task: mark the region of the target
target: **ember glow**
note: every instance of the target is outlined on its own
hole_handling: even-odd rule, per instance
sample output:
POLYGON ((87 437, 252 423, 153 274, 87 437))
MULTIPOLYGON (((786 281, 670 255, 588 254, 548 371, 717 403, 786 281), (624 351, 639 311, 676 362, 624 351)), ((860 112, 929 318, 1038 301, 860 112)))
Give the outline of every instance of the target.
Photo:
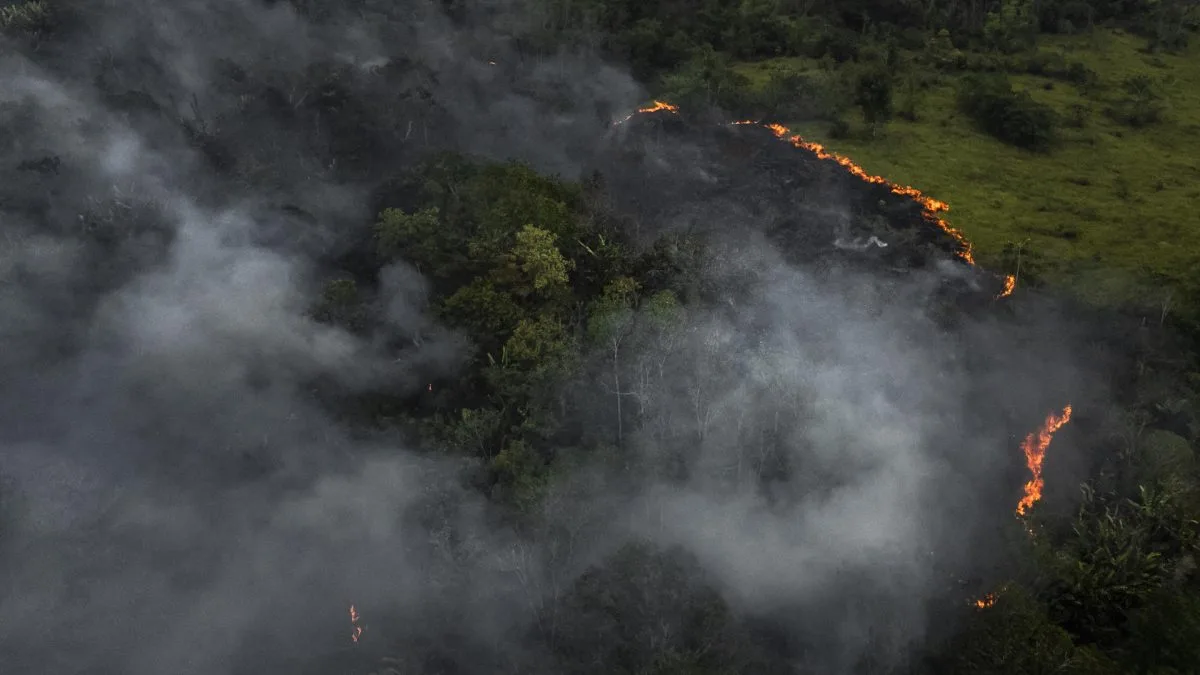
POLYGON ((1037 432, 1028 435, 1022 445, 1028 468, 1033 477, 1024 485, 1024 495, 1018 504, 1016 511, 1018 515, 1025 515, 1028 509, 1041 498, 1044 484, 1042 473, 1046 452, 1054 434, 1071 420, 1072 407, 1068 404, 1059 415, 1051 413, 1037 432))
POLYGON ((982 597, 972 602, 974 606, 979 609, 984 609, 993 606, 996 601, 996 595, 993 593, 988 593, 982 597))
POLYGON ((349 615, 354 628, 352 633, 351 638, 354 643, 358 642, 363 632, 363 627, 358 625, 359 618, 361 617, 352 603, 349 608, 349 615))

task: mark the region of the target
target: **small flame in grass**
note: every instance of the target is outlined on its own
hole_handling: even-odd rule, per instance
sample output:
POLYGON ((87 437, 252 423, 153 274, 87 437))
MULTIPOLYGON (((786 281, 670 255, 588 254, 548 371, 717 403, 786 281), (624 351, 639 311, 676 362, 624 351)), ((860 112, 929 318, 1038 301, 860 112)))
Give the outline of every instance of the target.
POLYGON ((678 114, 678 107, 674 105, 661 101, 655 100, 652 105, 640 108, 633 113, 631 113, 624 118, 613 123, 613 127, 619 125, 627 121, 638 114, 659 112, 664 110, 673 114, 678 114))
POLYGON ((349 615, 354 628, 352 633, 351 638, 354 643, 358 642, 363 632, 363 627, 358 625, 360 615, 352 603, 349 607, 349 615))
POLYGON ((987 593, 981 598, 974 600, 972 604, 979 609, 983 609, 991 607, 995 604, 997 599, 995 593, 987 593))
POLYGON ((1001 299, 1010 296, 1015 289, 1016 283, 1016 277, 1013 275, 1006 275, 1004 281, 1004 286, 1001 292, 996 297, 996 299, 1001 299))
POLYGON ((1017 515, 1025 515, 1029 508, 1041 498, 1044 484, 1042 473, 1046 451, 1055 433, 1071 420, 1072 406, 1068 403, 1060 414, 1051 413, 1037 432, 1029 434, 1021 445, 1025 455, 1027 466, 1033 477, 1024 485, 1024 494, 1016 509, 1017 515))

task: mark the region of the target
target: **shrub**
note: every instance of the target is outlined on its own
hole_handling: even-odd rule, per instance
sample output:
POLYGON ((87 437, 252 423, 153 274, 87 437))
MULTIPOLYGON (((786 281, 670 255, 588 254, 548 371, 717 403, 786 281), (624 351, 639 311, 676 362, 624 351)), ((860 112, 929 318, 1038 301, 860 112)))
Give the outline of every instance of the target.
POLYGON ((1067 114, 1063 120, 1065 125, 1071 128, 1080 129, 1085 128, 1091 111, 1087 105, 1078 103, 1074 103, 1069 106, 1067 114))
POLYGON ((1098 73, 1081 62, 1072 62, 1068 65, 1064 75, 1065 79, 1077 85, 1085 86, 1095 84, 1098 80, 1098 73))
POLYGON ((1056 52, 1036 51, 1024 58, 1025 69, 1029 74, 1052 77, 1065 74, 1068 68, 1065 58, 1061 54, 1056 52))
POLYGON ((831 75, 805 73, 790 69, 782 68, 771 72, 766 82, 758 92, 756 98, 759 109, 754 116, 793 120, 831 119, 845 111, 848 105, 844 82, 831 75))
POLYGON ((1161 121, 1166 109, 1157 85, 1148 75, 1135 75, 1125 80, 1122 87, 1125 93, 1123 97, 1107 109, 1108 115, 1114 120, 1135 128, 1147 126, 1161 121))
POLYGON ((848 122, 843 119, 838 118, 831 121, 828 132, 829 137, 835 139, 844 139, 849 137, 851 133, 851 128, 848 122))
POLYGON ((828 26, 823 32, 815 44, 814 53, 810 54, 817 58, 828 55, 840 63, 851 61, 858 56, 860 41, 859 35, 855 32, 847 29, 828 26))
POLYGON ((0 31, 8 33, 23 33, 33 35, 50 32, 54 28, 55 22, 54 14, 48 3, 37 0, 0 7, 0 31))
POLYGON ((986 133, 1004 142, 1031 150, 1046 151, 1054 144, 1058 123, 1057 116, 1051 108, 1032 99, 1027 93, 1014 91, 1008 79, 1001 75, 972 75, 963 79, 958 94, 959 107, 986 133))

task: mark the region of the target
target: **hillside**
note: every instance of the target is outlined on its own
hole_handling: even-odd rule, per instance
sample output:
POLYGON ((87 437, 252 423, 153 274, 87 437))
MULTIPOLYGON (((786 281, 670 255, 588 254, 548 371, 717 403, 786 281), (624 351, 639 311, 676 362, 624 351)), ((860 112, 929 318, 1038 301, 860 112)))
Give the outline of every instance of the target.
POLYGON ((1200 660, 1200 341, 1187 240, 1193 178, 1196 5, 1189 0, 983 0, 917 3, 888 0, 204 0, 0 1, 0 631, 3 675, 418 675, 862 675, 1193 675, 1200 660))
POLYGON ((1021 246, 1026 276, 1072 290, 1090 301, 1156 308, 1174 291, 1174 304, 1197 293, 1200 247, 1193 233, 1197 220, 1194 208, 1200 192, 1200 46, 1178 54, 1144 54, 1142 39, 1118 32, 1100 31, 1090 36, 1042 38, 1038 53, 1065 61, 1082 63, 1096 73, 1097 80, 1082 87, 1058 78, 1025 74, 1013 78, 1019 88, 1053 107, 1063 117, 1079 116, 1080 128, 1066 128, 1061 144, 1045 155, 1012 147, 983 133, 956 108, 955 77, 935 77, 921 96, 917 120, 894 119, 880 138, 832 138, 823 124, 797 124, 804 135, 852 157, 869 170, 918 187, 953 206, 947 218, 970 237, 986 265, 1014 273, 1016 248, 1021 246), (1130 128, 1103 113, 1122 97, 1122 82, 1143 74, 1160 84, 1166 109, 1162 120, 1144 128, 1130 128))

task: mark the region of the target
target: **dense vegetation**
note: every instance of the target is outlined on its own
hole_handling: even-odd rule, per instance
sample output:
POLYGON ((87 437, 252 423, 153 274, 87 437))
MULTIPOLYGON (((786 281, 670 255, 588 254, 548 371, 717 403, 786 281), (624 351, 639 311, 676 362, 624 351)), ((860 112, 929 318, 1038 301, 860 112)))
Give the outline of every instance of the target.
MULTIPOLYGON (((259 128, 232 116, 221 124, 176 120, 190 145, 230 190, 275 188, 307 162, 328 181, 367 182, 375 189, 371 216, 347 226, 349 244, 321 251, 321 284, 304 310, 315 321, 404 354, 465 344, 465 365, 350 389, 315 378, 303 384, 342 425, 364 435, 393 434, 427 455, 460 460, 466 481, 496 508, 496 527, 539 536, 557 565, 584 569, 552 592, 525 587, 535 625, 520 640, 545 648, 544 673, 788 673, 820 644, 821 619, 775 621, 740 615, 692 554, 648 540, 584 561, 574 548, 587 533, 560 518, 563 500, 592 474, 609 493, 712 471, 715 484, 749 483, 765 493, 792 479, 820 488, 825 466, 798 465, 785 452, 814 403, 781 372, 750 373, 727 333, 694 329, 716 307, 738 305, 761 271, 729 262, 742 249, 701 232, 650 222, 624 208, 600 171, 580 181, 538 173, 528 163, 487 161, 433 146, 393 164, 414 127, 395 112, 432 96, 421 86, 400 90, 396 73, 369 74, 399 92, 392 103, 341 70, 313 66, 290 87, 229 75, 245 117, 276 115, 313 144, 297 164, 285 150, 252 147, 259 128), (397 322, 390 304, 409 266, 424 280, 423 307, 438 325, 397 322), (754 401, 752 416, 724 406, 706 386, 756 378, 738 394, 754 401), (728 466, 697 468, 697 449, 718 445, 732 458, 728 466), (800 639, 779 626, 808 628, 800 639)), ((1200 6, 1186 0, 823 1, 819 0, 528 0, 507 30, 520 58, 547 59, 568 44, 626 65, 655 92, 692 111, 797 124, 894 179, 924 186, 920 163, 963 174, 961 167, 920 153, 908 162, 890 156, 939 131, 933 110, 962 115, 947 143, 983 143, 1000 158, 975 173, 1015 172, 1073 151, 1100 120, 1123 135, 1091 143, 1074 161, 1103 144, 1140 144, 1185 111, 1167 101, 1198 101, 1200 80, 1104 69, 1087 51, 1069 59, 1050 47, 1099 34, 1137 43, 1165 65, 1184 61, 1200 23, 1200 6), (1067 88, 1108 103, 1098 111, 1057 92, 1067 88), (1061 84, 1038 92, 1029 78, 1061 84)), ((1072 294, 1098 301, 1077 311, 1110 333, 1092 336, 1112 358, 1117 405, 1093 414, 1080 438, 1097 445, 1076 497, 1066 499, 1006 528, 998 572, 981 585, 938 596, 950 627, 902 649, 875 635, 846 672, 1194 674, 1200 666, 1200 470, 1194 458, 1200 435, 1200 282, 1190 241, 1132 251, 1129 265, 1116 250, 1093 256, 1029 244, 1031 238, 1119 247, 1112 236, 1089 229, 1113 203, 1078 197, 1071 225, 1021 204, 1022 224, 994 233, 945 181, 930 192, 964 213, 954 222, 979 244, 982 264, 1018 276, 1018 293, 1072 294), (1078 287, 1105 274, 1115 279, 1093 296, 1078 287), (969 598, 993 592, 994 604, 975 609, 969 598)), ((158 234, 156 206, 118 196, 86 200, 87 215, 66 220, 42 199, 60 192, 28 190, 3 202, 6 212, 48 222, 80 240, 97 279, 117 288, 125 268, 150 269, 171 238, 158 234)), ((0 28, 39 57, 80 26, 77 17, 47 1, 0 7, 0 28)), ((433 638, 414 638, 387 672, 466 672, 433 638)), ((1118 181, 1119 203, 1196 196, 1197 154, 1175 183, 1151 194, 1118 181)), ((470 545, 448 526, 430 538, 447 576, 469 567, 470 545)), ((20 156, 21 187, 61 179, 57 158, 20 156)), ((441 1, 450 19, 475 26, 482 11, 467 0, 441 1)), ((297 12, 317 23, 337 12, 326 3, 292 0, 297 12)), ((761 341, 748 359, 769 372, 777 363, 761 341)), ((960 309, 948 300, 929 313, 953 315, 960 309)), ((19 141, 7 138, 5 153, 26 153, 19 141)), ((1185 222, 1161 226, 1186 238, 1185 222)), ((382 3, 347 2, 366 13, 382 3)), ((1146 223, 1136 231, 1146 237, 1160 224, 1146 223)))
MULTIPOLYGON (((685 281, 699 275, 680 254, 701 243, 672 240, 638 256, 588 197, 589 188, 545 180, 520 165, 478 167, 445 157, 424 168, 413 179, 413 206, 384 210, 376 227, 376 247, 382 262, 401 256, 435 275, 437 315, 469 336, 477 351, 471 378, 433 384, 427 413, 414 417, 406 401, 379 410, 377 420, 406 419, 421 428, 424 446, 485 459, 482 484, 495 498, 523 511, 533 509, 572 455, 625 457, 630 438, 650 433, 679 459, 636 470, 671 476, 709 425, 729 424, 717 414, 700 427, 672 416, 661 368, 675 368, 663 347, 678 352, 688 339, 673 328, 685 325, 688 307, 703 300, 685 281), (565 426, 587 410, 604 410, 582 429, 565 426), (562 385, 582 377, 601 384, 598 391, 562 385)), ((1189 386, 1169 371, 1192 361, 1176 347, 1160 346, 1171 328, 1152 330, 1154 346, 1139 351, 1139 388, 1154 388, 1130 403, 1127 419, 1103 425, 1122 439, 1089 482, 1076 512, 1034 519, 1047 532, 1029 541, 1014 540, 1012 576, 996 589, 996 604, 974 612, 963 629, 909 668, 930 673, 1031 673, 1058 670, 1081 673, 1190 673, 1200 655, 1200 602, 1193 562, 1200 536, 1200 493, 1192 447, 1196 428, 1189 386)), ((675 581, 698 574, 674 569, 674 558, 658 561, 637 548, 610 562, 606 567, 580 581, 579 594, 638 594, 635 604, 648 603, 674 620, 695 621, 665 653, 641 644, 655 628, 637 625, 640 618, 612 616, 613 632, 577 637, 570 660, 597 658, 597 672, 774 672, 731 643, 716 650, 697 646, 736 629, 713 617, 690 619, 682 607, 645 598, 648 589, 624 589, 648 575, 675 581)), ((332 281, 316 313, 352 328, 371 320, 370 301, 351 280, 332 281)), ((566 602, 597 602, 625 612, 625 601, 577 598, 566 602)), ((764 476, 795 469, 761 464, 766 456, 752 470, 764 476)))

